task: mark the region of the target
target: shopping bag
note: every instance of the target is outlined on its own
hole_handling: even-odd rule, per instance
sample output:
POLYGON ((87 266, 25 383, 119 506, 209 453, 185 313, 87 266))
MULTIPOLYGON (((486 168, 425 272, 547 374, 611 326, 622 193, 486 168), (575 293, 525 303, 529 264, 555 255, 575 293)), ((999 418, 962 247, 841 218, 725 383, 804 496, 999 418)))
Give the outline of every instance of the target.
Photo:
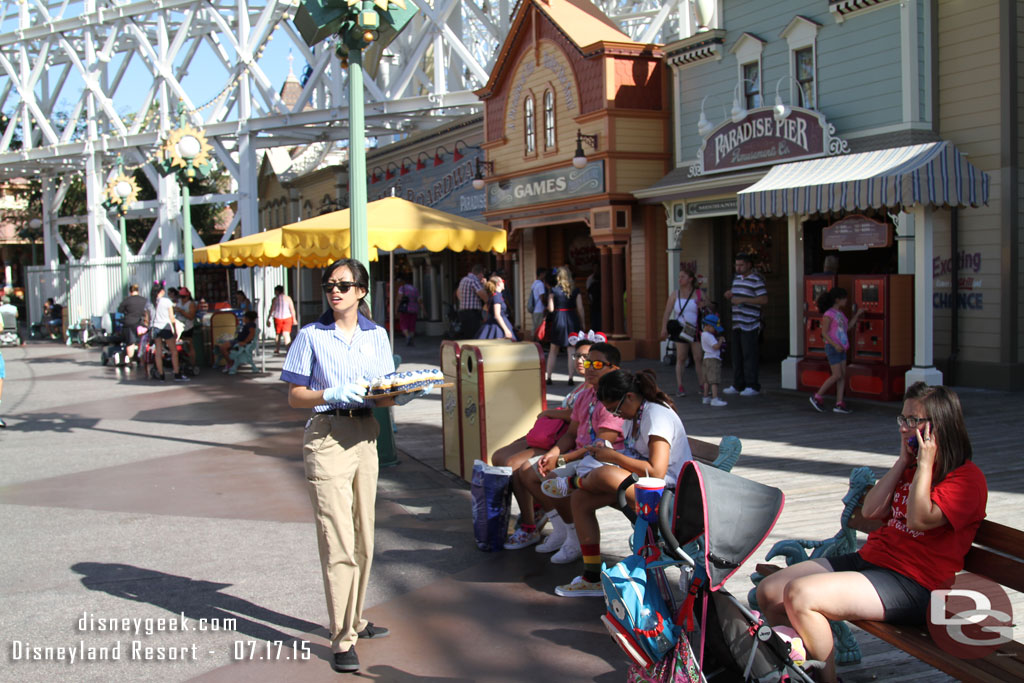
POLYGON ((503 549, 508 529, 508 522, 510 513, 512 468, 489 465, 481 460, 474 460, 471 482, 472 512, 474 536, 478 548, 485 551, 497 551, 503 549))

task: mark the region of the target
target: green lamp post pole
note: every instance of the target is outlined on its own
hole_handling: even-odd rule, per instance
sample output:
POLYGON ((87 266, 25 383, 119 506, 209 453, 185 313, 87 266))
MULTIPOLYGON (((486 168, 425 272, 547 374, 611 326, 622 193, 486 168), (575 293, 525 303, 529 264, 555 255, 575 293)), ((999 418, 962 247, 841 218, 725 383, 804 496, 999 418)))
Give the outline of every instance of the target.
POLYGON ((362 51, 363 45, 361 31, 357 31, 355 36, 350 33, 347 38, 349 43, 348 61, 349 67, 349 171, 350 245, 351 257, 361 262, 369 269, 369 250, 368 243, 366 169, 364 102, 364 89, 362 59, 362 51))
MULTIPOLYGON (((130 194, 131 189, 129 186, 122 197, 122 192, 125 188, 121 187, 122 183, 118 183, 115 189, 122 201, 117 210, 120 241, 120 270, 122 285, 122 289, 125 295, 128 295, 129 277, 127 257, 128 251, 125 210, 124 202, 130 194)), ((124 175, 123 164, 123 158, 119 155, 117 160, 119 177, 124 175)))
MULTIPOLYGON (((190 184, 191 178, 187 177, 181 182, 183 226, 183 246, 185 286, 190 292, 195 292, 194 281, 194 268, 192 244, 192 229, 190 212, 190 184)), ((190 171, 193 165, 189 158, 188 162, 190 171)))

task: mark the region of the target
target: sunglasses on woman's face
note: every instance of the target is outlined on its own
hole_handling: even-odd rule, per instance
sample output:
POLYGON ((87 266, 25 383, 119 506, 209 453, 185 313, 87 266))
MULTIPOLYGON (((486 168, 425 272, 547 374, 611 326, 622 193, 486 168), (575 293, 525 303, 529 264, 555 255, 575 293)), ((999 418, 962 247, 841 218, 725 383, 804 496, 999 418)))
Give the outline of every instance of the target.
POLYGON ((622 407, 629 393, 624 394, 618 402, 615 408, 611 411, 611 415, 618 418, 622 418, 623 416, 621 413, 622 407))
POLYGON ((592 360, 588 359, 583 361, 584 368, 592 368, 596 370, 600 370, 606 367, 615 367, 614 364, 607 361, 597 360, 592 360))
POLYGON ((358 283, 350 281, 329 281, 323 284, 323 289, 324 293, 329 295, 336 287, 340 293, 345 294, 352 288, 361 286, 358 283))

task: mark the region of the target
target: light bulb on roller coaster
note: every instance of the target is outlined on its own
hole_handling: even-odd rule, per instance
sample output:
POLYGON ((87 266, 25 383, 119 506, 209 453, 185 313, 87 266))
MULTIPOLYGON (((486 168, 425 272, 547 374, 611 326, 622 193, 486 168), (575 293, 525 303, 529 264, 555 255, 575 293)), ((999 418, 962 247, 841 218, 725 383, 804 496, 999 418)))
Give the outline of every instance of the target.
POLYGON ((372 30, 365 30, 362 36, 364 42, 368 44, 372 43, 373 41, 377 39, 377 33, 372 30))

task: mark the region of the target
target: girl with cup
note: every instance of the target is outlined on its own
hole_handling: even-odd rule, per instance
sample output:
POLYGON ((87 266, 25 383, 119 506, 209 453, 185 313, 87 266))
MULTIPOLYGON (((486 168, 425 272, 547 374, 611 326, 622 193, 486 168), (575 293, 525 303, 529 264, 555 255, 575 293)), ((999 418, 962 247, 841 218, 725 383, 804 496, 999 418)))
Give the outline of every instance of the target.
MULTIPOLYGON (((659 389, 653 371, 646 370, 636 374, 620 369, 603 376, 598 383, 597 398, 612 415, 623 419, 623 448, 621 452, 600 444, 586 446, 587 455, 577 469, 576 476, 548 479, 542 483, 543 492, 554 498, 569 497, 584 562, 584 572, 570 583, 556 588, 556 594, 564 597, 603 596, 600 579, 601 564, 600 531, 596 513, 601 507, 615 504, 619 484, 632 473, 662 482, 662 486, 673 487, 683 462, 693 459, 685 430, 670 398, 659 389)), ((635 495, 631 488, 626 496, 635 504, 635 495)), ((655 482, 647 481, 648 489, 656 489, 655 482)))

